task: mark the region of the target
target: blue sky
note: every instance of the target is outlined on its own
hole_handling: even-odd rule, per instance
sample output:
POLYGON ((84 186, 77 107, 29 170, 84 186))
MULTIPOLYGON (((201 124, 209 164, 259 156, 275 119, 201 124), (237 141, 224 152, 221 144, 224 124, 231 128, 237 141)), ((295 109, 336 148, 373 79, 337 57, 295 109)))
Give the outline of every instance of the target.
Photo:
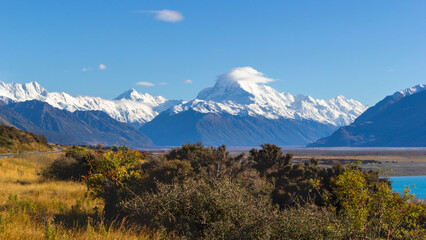
POLYGON ((325 99, 341 94, 371 105, 394 91, 426 82, 426 1, 361 0, 309 1, 304 0, 270 1, 198 1, 153 1, 131 0, 122 1, 94 0, 45 1, 0 0, 0 81, 22 83, 36 80, 49 91, 64 91, 74 95, 78 94, 113 98, 130 88, 171 99, 193 99, 201 89, 214 84, 217 76, 235 67, 250 66, 270 77, 278 80, 269 84, 278 90, 297 94, 301 93, 325 99), (156 86, 135 85, 139 82, 150 82, 156 86), (159 12, 165 8, 173 12, 159 12))

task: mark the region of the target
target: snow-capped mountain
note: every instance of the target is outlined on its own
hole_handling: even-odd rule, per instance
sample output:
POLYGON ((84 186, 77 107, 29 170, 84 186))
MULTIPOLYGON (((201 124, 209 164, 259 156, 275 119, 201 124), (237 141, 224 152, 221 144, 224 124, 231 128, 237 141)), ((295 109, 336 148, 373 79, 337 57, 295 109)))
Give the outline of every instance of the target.
POLYGON ((202 113, 227 113, 233 115, 246 116, 262 116, 269 119, 277 119, 281 118, 292 119, 305 119, 338 126, 349 125, 357 117, 365 111, 367 107, 357 101, 340 96, 327 100, 315 99, 309 96, 299 95, 295 97, 289 93, 281 93, 265 84, 274 80, 264 76, 263 74, 250 67, 234 68, 231 72, 221 75, 214 86, 205 89, 200 92, 195 100, 177 105, 170 109, 174 115, 190 109, 202 113))
POLYGON ((133 127, 125 123, 120 122, 110 117, 105 113, 100 111, 77 111, 71 112, 56 108, 47 103, 36 100, 28 100, 30 101, 11 103, 4 106, 0 106, 0 117, 3 123, 16 127, 22 130, 44 135, 50 143, 64 144, 93 145, 100 144, 110 146, 116 144, 125 144, 132 147, 145 147, 152 146, 152 141, 142 133, 133 127))
POLYGON ((219 76, 215 85, 201 91, 195 99, 189 102, 168 100, 160 96, 155 97, 148 94, 142 94, 133 89, 125 92, 112 100, 86 96, 72 96, 63 92, 49 92, 35 82, 21 84, 0 82, 0 100, 7 104, 32 100, 37 100, 45 102, 54 107, 71 112, 80 111, 100 111, 104 112, 114 119, 138 127, 145 133, 158 145, 179 145, 188 141, 202 141, 207 144, 215 145, 220 144, 252 146, 267 142, 285 145, 303 145, 328 135, 341 126, 349 124, 368 108, 357 101, 340 96, 327 100, 315 99, 309 96, 300 95, 294 96, 289 93, 278 91, 267 85, 272 79, 266 77, 261 73, 250 67, 241 67, 219 76))
POLYGON ((320 100, 307 96, 300 95, 294 96, 288 93, 281 93, 266 84, 273 81, 251 67, 234 68, 228 73, 219 76, 215 85, 201 91, 194 100, 176 105, 161 113, 156 118, 139 128, 158 145, 175 146, 189 141, 193 142, 200 141, 210 145, 253 146, 267 142, 282 145, 303 145, 328 135, 334 131, 340 126, 349 124, 368 108, 357 101, 340 96, 329 100, 320 100))
POLYGON ((161 112, 175 104, 181 103, 180 101, 168 100, 161 96, 154 97, 148 94, 142 94, 133 89, 125 92, 113 100, 103 99, 99 97, 79 96, 72 96, 63 92, 49 92, 36 82, 22 84, 14 83, 8 83, 0 82, 0 100, 6 103, 17 102, 21 102, 31 100, 37 100, 48 103, 54 107, 72 112, 77 111, 90 111, 94 110, 106 112, 111 117, 121 122, 125 122, 136 126, 140 126, 151 120, 161 112))
POLYGON ((420 84, 413 87, 398 91, 394 93, 391 97, 394 99, 400 99, 407 96, 412 95, 419 92, 424 91, 426 90, 426 85, 424 84, 420 84))
POLYGON ((323 138, 309 146, 316 147, 334 147, 338 146, 359 147, 426 147, 426 85, 421 84, 414 87, 399 91, 385 98, 374 106, 370 108, 361 115, 350 125, 339 129, 330 136, 323 138))

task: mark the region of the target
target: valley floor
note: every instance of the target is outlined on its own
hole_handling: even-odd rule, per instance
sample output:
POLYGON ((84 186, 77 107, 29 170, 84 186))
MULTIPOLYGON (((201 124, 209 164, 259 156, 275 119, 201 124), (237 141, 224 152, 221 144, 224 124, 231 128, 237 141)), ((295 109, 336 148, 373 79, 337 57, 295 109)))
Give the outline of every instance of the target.
POLYGON ((295 155, 294 161, 308 162, 313 157, 319 160, 319 164, 323 166, 330 167, 335 161, 344 164, 360 162, 360 167, 368 170, 372 169, 377 170, 382 170, 383 172, 382 176, 387 176, 391 177, 398 176, 426 176, 426 154, 415 154, 411 153, 407 154, 396 153, 392 155, 386 154, 378 154, 352 155, 338 155, 332 153, 325 155, 307 154, 295 155))
MULTIPOLYGON (((310 158, 316 158, 321 166, 329 167, 332 166, 333 162, 338 162, 344 164, 361 162, 360 166, 365 169, 369 169, 382 170, 386 172, 386 176, 392 177, 395 176, 426 176, 426 148, 353 148, 349 147, 323 148, 288 147, 287 147, 282 147, 284 152, 294 154, 293 162, 310 162, 310 158)), ((229 149, 233 154, 248 153, 252 147, 230 147, 229 149)), ((169 148, 160 148, 158 149, 143 149, 155 154, 162 154, 171 149, 169 148)))

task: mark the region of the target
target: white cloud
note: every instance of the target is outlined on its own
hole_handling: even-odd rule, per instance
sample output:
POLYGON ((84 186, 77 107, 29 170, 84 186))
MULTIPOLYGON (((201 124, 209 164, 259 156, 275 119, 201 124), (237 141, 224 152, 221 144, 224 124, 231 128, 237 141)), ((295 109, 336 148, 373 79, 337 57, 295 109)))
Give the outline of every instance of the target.
POLYGON ((102 64, 100 64, 99 67, 100 70, 106 70, 107 69, 106 65, 102 64))
POLYGON ((265 77, 264 74, 256 70, 251 67, 239 67, 233 69, 229 72, 219 76, 217 81, 220 82, 241 82, 262 83, 268 83, 276 80, 269 78, 265 77))
POLYGON ((167 85, 167 83, 165 82, 162 82, 158 83, 158 85, 167 85))
POLYGON ((162 10, 145 10, 137 11, 135 12, 151 13, 155 14, 155 18, 158 20, 168 22, 178 22, 183 20, 184 18, 184 17, 180 12, 173 10, 164 9, 162 10))
POLYGON ((83 73, 84 72, 88 71, 88 68, 82 68, 83 73))
POLYGON ((192 80, 188 79, 183 82, 186 84, 191 84, 194 82, 192 80))
POLYGON ((136 85, 142 86, 151 87, 155 86, 155 84, 150 82, 145 82, 141 81, 143 82, 137 82, 136 85))

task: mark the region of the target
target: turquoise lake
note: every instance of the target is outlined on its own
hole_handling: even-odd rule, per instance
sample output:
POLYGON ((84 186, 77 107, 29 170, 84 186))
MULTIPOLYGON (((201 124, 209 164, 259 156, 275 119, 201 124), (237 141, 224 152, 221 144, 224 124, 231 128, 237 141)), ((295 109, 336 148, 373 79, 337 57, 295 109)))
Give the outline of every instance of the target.
POLYGON ((426 200, 426 176, 404 176, 400 177, 390 177, 388 178, 392 181, 392 185, 393 191, 402 193, 405 187, 405 186, 409 186, 411 193, 415 194, 419 199, 421 199, 426 200))

